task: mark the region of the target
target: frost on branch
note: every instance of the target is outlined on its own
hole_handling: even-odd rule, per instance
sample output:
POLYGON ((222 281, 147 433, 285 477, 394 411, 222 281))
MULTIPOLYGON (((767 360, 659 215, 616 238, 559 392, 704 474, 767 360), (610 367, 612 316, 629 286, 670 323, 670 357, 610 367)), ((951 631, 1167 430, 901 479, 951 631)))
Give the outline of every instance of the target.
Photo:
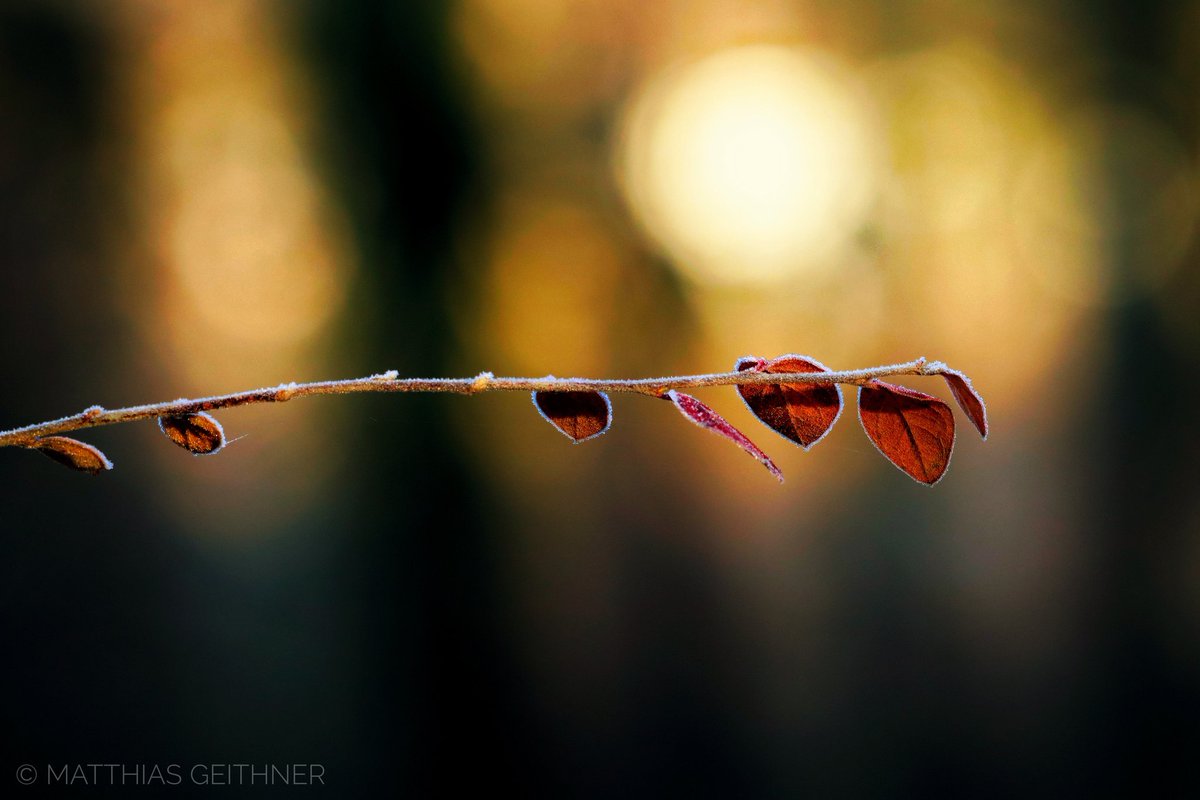
POLYGON ((91 445, 69 437, 55 435, 37 438, 31 446, 57 462, 72 469, 94 475, 112 469, 113 465, 99 449, 91 445))
POLYGON ((485 371, 472 378, 401 378, 394 370, 362 378, 285 384, 229 394, 111 409, 93 405, 78 414, 0 431, 0 445, 37 449, 69 468, 96 474, 113 466, 94 446, 57 434, 91 427, 154 419, 171 442, 197 455, 216 453, 227 443, 222 427, 207 411, 251 404, 281 402, 295 397, 366 392, 440 392, 471 395, 496 391, 532 391, 532 402, 542 416, 573 442, 587 441, 608 431, 613 415, 607 392, 617 391, 668 400, 690 421, 739 445, 782 481, 780 469, 750 439, 702 402, 678 389, 733 385, 756 419, 806 450, 822 439, 839 419, 844 404, 840 383, 859 386, 859 418, 870 440, 895 465, 918 482, 933 485, 946 473, 954 443, 954 417, 949 405, 936 397, 878 380, 890 376, 942 376, 963 412, 985 439, 988 433, 986 406, 966 375, 943 364, 920 358, 900 364, 834 372, 809 356, 787 354, 768 360, 755 357, 740 358, 731 372, 656 378, 615 379, 498 377, 485 371))
POLYGON ((591 391, 533 391, 532 396, 533 403, 541 415, 552 425, 575 443, 580 443, 599 436, 608 430, 612 421, 611 403, 607 395, 601 392, 591 391))
POLYGON ((954 442, 955 428, 953 413, 948 404, 938 398, 901 386, 874 380, 860 387, 858 400, 860 421, 868 436, 883 455, 913 479, 931 486, 942 478, 948 468, 954 442))
MULTIPOLYGON (((794 384, 745 384, 737 386, 738 392, 753 414, 768 427, 807 450, 826 435, 840 416, 843 402, 840 387, 835 384, 794 384)), ((740 358, 735 366, 735 370, 773 373, 812 373, 830 371, 822 363, 805 356, 788 354, 768 361, 755 357, 740 358)))

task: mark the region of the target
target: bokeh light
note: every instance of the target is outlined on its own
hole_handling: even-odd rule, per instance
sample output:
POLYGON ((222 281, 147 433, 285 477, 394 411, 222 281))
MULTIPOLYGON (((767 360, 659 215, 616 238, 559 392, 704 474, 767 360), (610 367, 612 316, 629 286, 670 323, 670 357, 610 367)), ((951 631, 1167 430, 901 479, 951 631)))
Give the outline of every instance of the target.
POLYGON ((479 339, 479 348, 498 369, 524 374, 599 374, 609 369, 608 340, 619 289, 620 255, 599 216, 578 199, 525 190, 503 199, 498 235, 490 242, 484 291, 485 305, 470 329, 479 339))
MULTIPOLYGON (((283 46, 278 21, 252 0, 232 0, 212 9, 181 5, 162 8, 132 0, 124 7, 135 27, 131 103, 138 111, 132 131, 144 155, 136 172, 142 240, 149 279, 130 269, 128 294, 144 332, 148 384, 160 392, 192 395, 230 391, 316 373, 324 362, 318 337, 342 309, 353 267, 341 216, 316 177, 311 149, 312 102, 300 87, 292 58, 283 46)), ((304 492, 336 466, 336 460, 317 457, 330 435, 313 406, 298 405, 283 416, 240 412, 226 416, 227 430, 236 438, 253 417, 253 434, 232 444, 228 456, 243 463, 242 476, 189 463, 189 483, 216 485, 241 508, 236 513, 196 502, 196 493, 173 482, 158 496, 195 530, 235 537, 305 513, 304 492), (280 476, 278 464, 308 462, 313 468, 280 476)), ((166 462, 174 455, 148 443, 148 457, 166 462)))
POLYGON ((848 71, 827 55, 779 46, 756 45, 729 49, 652 78, 633 101, 624 126, 624 147, 619 157, 620 177, 638 218, 671 255, 678 267, 695 280, 720 284, 761 284, 833 269, 863 223, 876 187, 878 153, 868 106, 848 71))

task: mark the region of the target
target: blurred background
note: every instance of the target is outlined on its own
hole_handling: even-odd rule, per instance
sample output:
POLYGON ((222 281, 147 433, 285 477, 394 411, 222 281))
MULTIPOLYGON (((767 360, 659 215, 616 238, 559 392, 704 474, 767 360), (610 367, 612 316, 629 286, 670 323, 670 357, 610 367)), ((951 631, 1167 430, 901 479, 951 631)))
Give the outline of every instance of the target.
MULTIPOLYGON (((1200 790, 1195 764, 1200 686, 1200 427, 1193 407, 1200 388, 1200 93, 1200 2, 851 2, 763 0, 461 0, 457 2, 12 0, 0 13, 0 429, 77 411, 394 369, 407 376, 495 374, 631 377, 727 370, 740 355, 809 354, 837 370, 930 356, 967 371, 988 401, 993 436, 983 445, 961 417, 953 467, 932 491, 885 463, 848 412, 828 438, 807 455, 760 426, 727 388, 699 393, 775 457, 789 479, 781 488, 753 460, 646 399, 616 395, 613 432, 576 449, 536 416, 527 396, 354 396, 230 410, 219 415, 234 443, 217 458, 189 458, 147 424, 89 432, 117 469, 92 480, 22 450, 0 451, 0 575, 6 771, 24 763, 320 763, 336 796, 445 795, 473 787, 532 796, 980 796, 1185 793, 1200 790)), ((948 398, 940 380, 908 383, 948 398)))

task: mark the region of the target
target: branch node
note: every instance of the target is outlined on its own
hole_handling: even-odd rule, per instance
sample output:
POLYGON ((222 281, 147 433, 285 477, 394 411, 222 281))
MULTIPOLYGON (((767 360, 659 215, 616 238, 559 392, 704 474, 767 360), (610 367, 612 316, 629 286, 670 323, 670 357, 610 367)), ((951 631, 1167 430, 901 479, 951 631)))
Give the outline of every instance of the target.
POLYGON ((292 382, 287 384, 281 384, 274 392, 273 400, 277 402, 284 402, 289 400, 296 394, 297 386, 296 382, 292 382))
POLYGON ((105 410, 102 406, 94 405, 89 407, 82 412, 82 419, 88 421, 95 420, 103 414, 105 410))
POLYGON ((399 377, 399 372, 395 369, 371 376, 371 380, 384 382, 397 380, 399 377))
POLYGON ((495 377, 493 373, 489 371, 480 372, 473 381, 470 388, 472 393, 484 391, 488 388, 491 382, 495 377))

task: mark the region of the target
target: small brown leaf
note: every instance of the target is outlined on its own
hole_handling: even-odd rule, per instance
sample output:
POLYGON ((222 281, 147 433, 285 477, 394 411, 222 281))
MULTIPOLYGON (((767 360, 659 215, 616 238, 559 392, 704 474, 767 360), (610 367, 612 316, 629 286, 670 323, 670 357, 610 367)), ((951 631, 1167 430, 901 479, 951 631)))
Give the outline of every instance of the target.
POLYGON ((581 443, 607 432, 612 420, 611 403, 605 393, 594 391, 534 391, 531 396, 535 407, 546 420, 575 443, 581 443))
POLYGON ((55 461, 72 469, 96 475, 103 471, 111 470, 113 465, 101 451, 92 445, 69 437, 54 435, 39 438, 31 445, 55 461))
POLYGON ((671 400, 680 412, 687 418, 699 426, 712 431, 730 440, 757 459, 782 483, 784 479, 781 471, 770 458, 747 437, 711 408, 694 397, 670 389, 664 397, 671 400))
MULTIPOLYGON (((823 438, 831 429, 842 411, 842 393, 837 384, 743 384, 737 386, 738 392, 753 414, 768 427, 807 450, 823 438)), ((739 359, 735 367, 739 372, 749 370, 772 373, 796 373, 829 372, 828 368, 810 357, 788 354, 767 362, 753 357, 739 359)))
POLYGON ((175 444, 196 455, 206 455, 216 453, 225 445, 226 441, 222 426, 215 418, 203 411, 193 414, 163 417, 158 418, 158 424, 163 433, 175 444))
POLYGON ((883 455, 912 478, 927 485, 933 485, 945 474, 950 461, 954 440, 954 418, 951 408, 941 399, 901 386, 874 380, 860 387, 858 401, 860 421, 868 436, 883 455))
POLYGON ((969 378, 961 372, 947 367, 941 372, 959 406, 982 436, 985 441, 988 434, 988 425, 986 413, 986 407, 982 398, 974 388, 969 378))

